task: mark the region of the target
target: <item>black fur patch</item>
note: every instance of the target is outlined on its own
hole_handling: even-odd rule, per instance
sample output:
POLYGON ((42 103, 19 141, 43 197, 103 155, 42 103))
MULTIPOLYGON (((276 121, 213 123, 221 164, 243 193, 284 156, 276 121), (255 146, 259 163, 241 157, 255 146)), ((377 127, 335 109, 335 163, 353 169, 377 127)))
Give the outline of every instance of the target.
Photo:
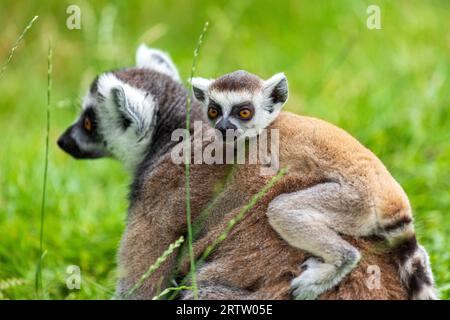
POLYGON ((411 217, 406 216, 401 219, 390 224, 386 225, 383 227, 385 231, 391 231, 400 228, 404 227, 406 225, 411 223, 412 221, 411 217))
POLYGON ((97 116, 95 112, 93 107, 89 106, 88 106, 83 113, 78 124, 81 128, 84 133, 93 141, 98 142, 101 140, 100 134, 98 128, 98 123, 97 116), (87 131, 84 127, 83 123, 85 118, 89 118, 92 124, 92 127, 90 131, 87 131))
POLYGON ((99 103, 103 103, 106 99, 103 95, 98 92, 97 92, 96 96, 99 103))
POLYGON ((132 122, 129 118, 122 114, 121 115, 121 123, 123 130, 125 130, 129 128, 132 122))
POLYGON ((287 101, 288 95, 287 84, 287 80, 284 78, 275 86, 270 96, 274 104, 279 103, 283 103, 287 101))
POLYGON ((410 297, 411 299, 413 294, 419 292, 423 287, 425 285, 429 286, 432 285, 432 280, 431 280, 426 272, 425 267, 420 261, 416 261, 412 264, 413 272, 408 283, 410 297))
POLYGON ((125 96, 125 94, 122 88, 121 87, 119 88, 114 88, 111 90, 111 94, 114 102, 117 107, 124 107, 126 99, 125 96))
POLYGON ((218 111, 222 112, 220 111, 222 111, 222 107, 214 100, 210 98, 209 101, 209 105, 207 106, 212 107, 218 109, 218 111))
POLYGON ((265 106, 262 108, 270 113, 272 113, 274 110, 273 105, 268 105, 270 106, 265 106))
POLYGON ((204 102, 205 98, 204 92, 201 90, 195 87, 193 87, 193 92, 196 99, 202 102, 204 102))
POLYGON ((255 109, 252 103, 250 102, 244 102, 233 106, 230 114, 234 116, 242 121, 249 121, 253 118, 255 111, 255 109), (242 108, 249 109, 251 112, 251 117, 244 119, 239 116, 239 113, 242 108))
MULTIPOLYGON (((427 273, 426 268, 425 262, 420 259, 414 259, 411 264, 411 273, 407 282, 409 298, 413 298, 414 294, 419 292, 424 286, 432 286, 432 280, 427 273)), ((415 236, 412 236, 404 241, 394 248, 393 253, 396 258, 401 265, 404 265, 414 254, 418 249, 418 244, 415 236)))
POLYGON ((395 257, 399 260, 402 265, 404 263, 414 254, 418 247, 417 241, 415 236, 412 236, 401 243, 394 248, 392 253, 393 253, 395 257))

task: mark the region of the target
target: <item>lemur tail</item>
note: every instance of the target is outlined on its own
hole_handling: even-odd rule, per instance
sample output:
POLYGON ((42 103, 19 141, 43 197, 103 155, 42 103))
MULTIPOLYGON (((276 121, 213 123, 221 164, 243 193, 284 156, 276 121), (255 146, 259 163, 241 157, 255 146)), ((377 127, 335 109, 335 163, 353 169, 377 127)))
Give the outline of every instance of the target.
POLYGON ((394 228, 385 228, 383 235, 390 245, 393 254, 399 268, 400 278, 408 291, 409 299, 418 300, 434 300, 439 299, 434 285, 434 281, 431 269, 428 255, 424 248, 418 244, 415 234, 412 219, 401 223, 394 228))

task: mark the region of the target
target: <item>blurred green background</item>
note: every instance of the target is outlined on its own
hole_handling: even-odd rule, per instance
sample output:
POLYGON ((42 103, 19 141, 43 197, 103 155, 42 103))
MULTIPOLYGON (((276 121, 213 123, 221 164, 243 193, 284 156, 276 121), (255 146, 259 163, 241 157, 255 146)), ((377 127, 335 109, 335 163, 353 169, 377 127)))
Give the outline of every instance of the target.
POLYGON ((116 275, 115 255, 124 226, 128 177, 114 160, 75 161, 58 149, 55 143, 58 136, 75 118, 79 110, 80 101, 93 77, 101 71, 134 64, 135 48, 142 42, 169 51, 185 80, 188 76, 194 47, 204 22, 210 20, 210 27, 200 57, 197 75, 212 77, 238 69, 245 69, 265 77, 284 70, 290 82, 290 99, 286 108, 297 113, 319 117, 344 128, 377 154, 406 190, 414 210, 418 237, 430 253, 436 280, 443 298, 450 298, 450 108, 450 2, 444 1, 264 1, 94 1, 2 1, 0 5, 0 64, 5 61, 14 43, 34 14, 40 17, 26 35, 0 80, 0 280, 19 279, 14 286, 0 285, 0 298, 19 299, 35 298, 34 275, 39 253, 39 219, 45 148, 47 61, 48 40, 52 39, 54 58, 48 186, 44 246, 47 251, 44 261, 43 278, 45 298, 54 299, 109 299, 114 290, 116 275), (381 7, 382 30, 369 30, 366 26, 367 8, 372 3, 381 7), (81 266, 82 284, 80 290, 68 290, 65 283, 69 264, 81 266), (81 30, 68 30, 66 9, 72 3, 81 8, 81 30))

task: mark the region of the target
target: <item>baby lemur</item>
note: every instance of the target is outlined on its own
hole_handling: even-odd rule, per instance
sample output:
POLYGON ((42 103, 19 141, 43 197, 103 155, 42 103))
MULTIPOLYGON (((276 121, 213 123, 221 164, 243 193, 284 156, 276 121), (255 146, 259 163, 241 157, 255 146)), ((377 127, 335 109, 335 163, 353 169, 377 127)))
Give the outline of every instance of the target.
MULTIPOLYGON (((169 285, 171 271, 175 265, 176 255, 172 255, 129 297, 127 293, 170 244, 186 233, 184 178, 184 166, 173 163, 170 153, 178 144, 170 138, 174 130, 185 126, 186 89, 180 83, 178 73, 169 57, 158 50, 141 47, 137 55, 137 67, 103 73, 93 81, 83 103, 83 110, 76 122, 63 133, 58 141, 60 147, 76 158, 98 158, 107 156, 119 159, 133 175, 129 198, 130 202, 126 229, 122 239, 118 259, 119 269, 118 298, 148 299, 169 285)), ((269 126, 280 130, 280 157, 283 165, 291 163, 291 172, 270 191, 233 230, 197 273, 201 298, 218 299, 286 299, 292 296, 291 281, 302 272, 298 267, 309 255, 304 251, 288 245, 269 225, 266 215, 277 217, 278 198, 268 212, 268 206, 274 198, 284 193, 310 189, 324 181, 316 165, 305 158, 302 164, 297 157, 299 150, 306 150, 307 145, 329 144, 330 159, 338 149, 345 149, 345 141, 350 144, 350 151, 344 154, 342 161, 350 161, 352 151, 363 148, 341 130, 322 121, 283 113, 269 126), (334 137, 331 141, 313 133, 324 129, 334 137), (306 139, 296 146, 289 142, 297 141, 300 136, 306 139)), ((424 289, 432 281, 420 259, 412 258, 416 253, 417 243, 412 237, 393 250, 379 251, 377 241, 345 237, 360 250, 363 258, 356 268, 343 280, 318 298, 339 299, 404 299, 410 295, 414 297, 420 288, 424 289), (399 257, 414 270, 423 269, 409 285, 408 290, 401 283, 393 257, 399 257), (381 271, 377 286, 368 286, 367 281, 372 276, 368 271, 369 266, 377 266, 381 271)), ((211 214, 222 218, 204 231, 202 238, 194 243, 197 255, 216 238, 226 223, 233 218, 242 206, 267 183, 270 177, 259 175, 259 165, 238 165, 211 214)), ((191 169, 191 208, 194 219, 210 203, 216 186, 229 173, 229 165, 192 164, 191 169)), ((277 102, 280 90, 273 90, 266 110, 274 112, 269 121, 273 120, 281 107, 277 102)), ((193 101, 191 121, 202 119, 200 103, 193 101)), ((204 101, 209 101, 212 86, 203 87, 204 101)), ((298 291, 293 295, 302 298, 310 296, 298 291)), ((253 104, 255 115, 260 111, 259 104, 253 104)), ((300 288, 294 280, 294 289, 300 288)), ((295 215, 292 224, 297 225, 295 215)), ((284 229, 274 224, 283 233, 284 229)))
MULTIPOLYGON (((280 165, 290 169, 291 173, 310 177, 317 182, 304 188, 299 188, 294 192, 278 195, 268 206, 267 214, 270 224, 287 243, 315 255, 303 263, 304 272, 292 282, 294 293, 299 298, 314 299, 341 281, 359 262, 361 254, 355 247, 343 239, 341 235, 360 237, 377 236, 384 238, 391 247, 401 249, 397 259, 401 279, 411 292, 412 299, 436 299, 431 270, 426 252, 416 241, 410 205, 406 194, 375 155, 342 130, 316 119, 299 117, 288 129, 275 125, 281 131, 279 136, 289 135, 288 141, 280 141, 280 165), (410 248, 406 254, 402 248, 410 248)), ((265 81, 254 75, 244 71, 237 71, 213 80, 195 78, 192 82, 194 95, 202 103, 210 124, 224 135, 233 134, 238 137, 253 137, 270 125, 279 114, 288 97, 288 87, 286 78, 282 72, 265 81)))

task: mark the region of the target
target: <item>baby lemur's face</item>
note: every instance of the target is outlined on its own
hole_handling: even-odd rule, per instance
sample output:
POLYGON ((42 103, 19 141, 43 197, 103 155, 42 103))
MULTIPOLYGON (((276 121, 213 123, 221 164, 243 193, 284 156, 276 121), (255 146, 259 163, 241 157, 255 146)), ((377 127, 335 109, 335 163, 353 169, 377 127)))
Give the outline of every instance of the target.
POLYGON ((200 78, 193 78, 192 83, 194 95, 203 105, 206 116, 209 120, 211 125, 220 132, 224 140, 228 137, 228 142, 230 138, 237 139, 244 137, 251 137, 257 135, 272 122, 277 116, 288 97, 288 90, 286 77, 283 73, 279 73, 265 81, 256 76, 245 71, 237 71, 225 75, 215 80, 211 80, 200 78))

